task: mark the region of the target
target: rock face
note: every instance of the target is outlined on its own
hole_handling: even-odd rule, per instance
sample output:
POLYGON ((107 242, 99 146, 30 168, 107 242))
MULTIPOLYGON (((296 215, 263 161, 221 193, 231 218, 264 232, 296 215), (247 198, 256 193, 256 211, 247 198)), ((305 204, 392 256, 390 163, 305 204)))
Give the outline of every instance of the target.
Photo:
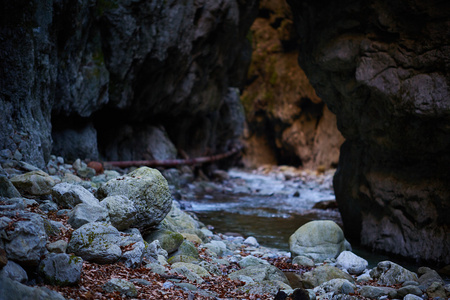
POLYGON ((291 10, 285 1, 275 1, 260 1, 260 13, 251 28, 248 37, 253 47, 252 61, 247 76, 247 85, 241 97, 246 113, 247 125, 244 138, 246 149, 243 161, 247 167, 257 167, 263 164, 301 164, 305 167, 312 168, 323 166, 327 168, 338 165, 339 149, 343 141, 343 137, 337 129, 336 118, 317 95, 305 74, 297 64, 299 38, 295 31, 293 23, 291 10))
MULTIPOLYGON (((240 87, 250 60, 250 46, 245 37, 257 13, 257 1, 222 0, 218 1, 171 0, 113 1, 61 1, 39 0, 29 4, 22 1, 11 2, 4 5, 1 13, 0 80, 0 149, 19 150, 25 160, 42 168, 49 159, 54 139, 55 153, 71 159, 76 157, 96 159, 99 155, 107 159, 143 159, 142 155, 158 155, 158 151, 144 149, 134 152, 144 143, 142 139, 149 136, 149 126, 167 132, 171 143, 191 156, 225 150, 238 141, 229 133, 242 130, 243 114, 234 108, 240 105, 235 89, 240 87)), ((153 143, 145 146, 153 147, 153 143)))
POLYGON ((374 248, 410 257, 450 262, 450 219, 450 188, 447 181, 450 176, 450 77, 448 71, 450 59, 449 29, 450 3, 437 1, 425 2, 416 0, 385 2, 376 0, 361 2, 306 1, 288 1, 293 9, 294 18, 302 43, 300 49, 300 64, 320 96, 337 116, 338 128, 346 139, 341 149, 339 167, 334 180, 336 196, 343 219, 346 235, 374 248))

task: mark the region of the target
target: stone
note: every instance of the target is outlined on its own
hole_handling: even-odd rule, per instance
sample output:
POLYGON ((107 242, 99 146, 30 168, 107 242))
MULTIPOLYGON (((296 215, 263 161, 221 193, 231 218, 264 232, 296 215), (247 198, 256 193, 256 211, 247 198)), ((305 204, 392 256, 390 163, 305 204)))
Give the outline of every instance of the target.
POLYGON ((12 230, 7 230, 4 228, 0 228, 0 237, 4 246, 4 250, 6 251, 8 259, 13 260, 19 263, 23 266, 37 266, 39 263, 41 258, 47 251, 46 246, 48 235, 47 237, 46 228, 44 220, 40 215, 32 213, 28 213, 24 214, 17 214, 24 219, 15 222, 12 230))
POLYGON ((11 279, 5 276, 0 276, 0 289, 2 292, 2 300, 30 299, 49 300, 65 300, 65 298, 60 294, 45 287, 33 287, 27 286, 11 279))
POLYGON ((99 200, 87 190, 83 187, 78 185, 66 183, 61 183, 54 186, 52 190, 53 201, 59 205, 63 208, 73 208, 80 203, 84 203, 88 205, 95 206, 99 206, 99 200))
POLYGON ((403 299, 404 300, 423 300, 422 297, 417 296, 412 294, 410 294, 406 295, 403 299))
POLYGON ((420 276, 418 280, 419 284, 426 290, 431 284, 435 282, 444 283, 443 279, 441 277, 436 271, 431 269, 427 267, 421 267, 418 269, 418 273, 420 276))
POLYGON ((201 277, 209 277, 210 275, 210 273, 204 268, 198 265, 190 263, 180 262, 178 262, 171 265, 172 269, 178 268, 185 267, 192 272, 196 274, 201 277))
POLYGON ((152 272, 161 275, 167 273, 167 269, 163 266, 159 264, 155 263, 145 264, 144 268, 148 269, 152 272))
POLYGON ((132 228, 121 233, 121 239, 119 245, 122 251, 122 255, 119 261, 123 262, 126 267, 131 268, 136 268, 141 266, 143 262, 144 257, 148 254, 149 248, 148 250, 149 245, 144 241, 138 229, 132 228))
POLYGON ((48 195, 52 192, 52 188, 55 184, 55 181, 46 173, 42 171, 33 171, 24 174, 15 176, 11 178, 11 182, 20 193, 25 196, 29 195, 40 196, 48 195))
POLYGON ((227 250, 226 244, 224 242, 220 241, 214 241, 214 240, 202 245, 202 247, 206 248, 207 249, 219 257, 222 257, 227 250))
POLYGON ((135 221, 135 217, 137 213, 137 209, 136 208, 131 200, 124 196, 116 195, 118 196, 110 196, 103 199, 100 203, 107 210, 111 224, 119 230, 124 230, 129 228, 135 221))
POLYGON ((193 281, 199 284, 203 283, 204 281, 201 277, 194 272, 190 271, 186 266, 179 266, 181 267, 173 268, 171 271, 172 274, 178 274, 186 277, 188 280, 193 281))
POLYGON ((183 243, 184 240, 183 237, 180 233, 162 229, 154 231, 153 232, 143 237, 148 243, 154 242, 152 241, 158 240, 162 248, 169 253, 173 253, 178 250, 179 246, 183 243))
POLYGON ((258 247, 259 245, 259 244, 256 239, 257 238, 255 238, 251 236, 249 237, 244 240, 244 244, 250 245, 251 246, 258 247))
POLYGON ((180 205, 177 201, 172 201, 171 209, 164 219, 161 223, 162 226, 171 231, 175 231, 181 233, 185 233, 198 234, 199 236, 203 236, 203 233, 199 230, 200 226, 198 221, 195 220, 192 216, 185 212, 181 210, 180 205))
POLYGON ((98 205, 92 205, 84 203, 80 203, 75 206, 68 214, 69 217, 68 222, 74 229, 76 229, 88 223, 96 222, 105 221, 107 220, 108 214, 107 210, 103 207, 98 205))
POLYGON ((189 241, 185 240, 183 240, 183 241, 176 251, 173 255, 176 255, 189 256, 195 259, 198 259, 199 257, 199 253, 197 249, 194 245, 194 244, 189 241))
POLYGON ((293 264, 296 264, 301 266, 314 267, 315 265, 314 261, 311 259, 305 256, 295 256, 292 261, 293 264))
MULTIPOLYGON (((434 282, 430 284, 426 290, 426 294, 427 294, 429 298, 434 298, 439 297, 444 299, 447 297, 446 292, 446 291, 442 282, 434 282)), ((417 293, 413 293, 411 294, 417 295, 417 293)), ((422 294, 418 295, 419 296, 422 294)))
POLYGON ((322 265, 308 272, 303 273, 300 279, 302 283, 304 288, 313 288, 318 286, 333 279, 345 279, 352 283, 354 282, 354 279, 347 273, 335 267, 328 265, 322 265))
POLYGON ((142 233, 146 233, 153 227, 161 222, 170 210, 172 203, 172 197, 167 182, 158 170, 145 167, 141 167, 122 177, 110 180, 99 188, 98 193, 101 200, 109 196, 115 196, 119 195, 124 196, 133 202, 137 212, 135 217, 135 221, 131 226, 138 228, 142 233))
POLYGON ((360 257, 349 251, 344 251, 339 254, 339 255, 336 260, 336 267, 341 268, 345 270, 350 274, 355 275, 359 275, 363 273, 366 268, 367 268, 368 264, 367 260, 364 259, 360 257))
POLYGON ((92 168, 88 167, 82 167, 77 170, 77 175, 81 177, 82 178, 93 178, 96 174, 96 170, 92 168))
POLYGON ((283 272, 274 266, 270 265, 260 264, 261 265, 250 266, 240 270, 231 273, 227 276, 234 281, 237 277, 242 275, 251 277, 255 282, 261 282, 265 280, 273 281, 274 280, 280 281, 288 285, 289 282, 283 272))
POLYGON ((361 296, 366 297, 372 299, 379 299, 379 298, 384 296, 388 296, 391 298, 395 298, 396 294, 396 290, 394 288, 386 287, 371 286, 367 285, 368 286, 363 286, 360 288, 358 290, 361 296))
POLYGON ((67 248, 68 242, 67 242, 64 240, 58 240, 52 243, 48 243, 46 246, 49 252, 58 253, 65 253, 67 248))
POLYGON ((16 198, 21 197, 20 193, 6 176, 0 176, 0 197, 11 198, 16 198))
POLYGON ((246 268, 246 267, 258 265, 263 264, 269 264, 266 260, 259 258, 256 257, 252 255, 250 255, 245 257, 237 263, 242 268, 246 268))
POLYGON ((292 291, 292 288, 287 284, 281 281, 275 280, 265 280, 261 282, 246 283, 243 287, 240 287, 237 289, 251 295, 260 294, 266 294, 276 295, 280 290, 285 291, 289 293, 292 291))
POLYGON ((326 293, 332 292, 336 294, 349 294, 354 293, 356 289, 356 285, 346 279, 342 279, 341 278, 337 279, 333 279, 323 283, 314 289, 315 293, 321 295, 325 294, 326 293))
POLYGON ((401 284, 406 281, 418 281, 418 278, 416 274, 404 268, 399 265, 389 261, 384 261, 379 263, 378 263, 377 267, 373 268, 371 272, 370 271, 370 276, 376 280, 377 280, 378 284, 382 285, 391 286, 397 284, 401 284))
POLYGON ((409 286, 404 286, 398 289, 397 292, 397 298, 402 298, 407 295, 410 294, 416 295, 417 296, 421 296, 423 293, 421 289, 417 286, 411 285, 407 285, 409 286))
POLYGON ((181 233, 184 239, 185 239, 195 244, 201 244, 203 242, 197 234, 183 233, 181 233))
POLYGON ((160 242, 156 239, 154 242, 148 243, 145 251, 143 259, 144 259, 151 262, 157 262, 160 256, 164 257, 166 259, 168 258, 168 254, 166 250, 165 250, 160 246, 160 242))
POLYGON ((103 174, 104 173, 104 169, 103 164, 97 161, 92 161, 87 164, 88 167, 93 169, 95 170, 97 175, 99 174, 103 174))
POLYGON ((22 283, 26 283, 28 280, 28 276, 25 270, 18 264, 10 260, 9 260, 5 266, 0 270, 0 277, 5 276, 15 281, 22 283))
POLYGON ((65 286, 76 285, 79 281, 81 277, 81 273, 83 264, 83 260, 79 257, 73 255, 69 255, 64 253, 50 253, 41 261, 39 267, 39 271, 41 275, 44 279, 46 283, 53 285, 61 286, 65 286))
POLYGON ((111 225, 106 223, 100 223, 96 222, 86 224, 74 231, 68 244, 67 252, 72 253, 83 258, 85 260, 101 264, 105 264, 114 263, 118 261, 122 254, 119 244, 121 239, 119 231, 111 225))
POLYGON ((138 294, 137 290, 134 284, 126 280, 117 278, 112 278, 112 279, 105 283, 102 287, 104 291, 108 293, 117 292, 128 297, 132 297, 133 298, 137 296, 138 294))
POLYGON ((331 258, 336 258, 341 252, 345 250, 345 240, 343 232, 339 226, 332 221, 311 221, 300 227, 289 239, 290 250, 293 256, 303 255, 311 258, 317 262, 322 262, 326 259, 331 258))

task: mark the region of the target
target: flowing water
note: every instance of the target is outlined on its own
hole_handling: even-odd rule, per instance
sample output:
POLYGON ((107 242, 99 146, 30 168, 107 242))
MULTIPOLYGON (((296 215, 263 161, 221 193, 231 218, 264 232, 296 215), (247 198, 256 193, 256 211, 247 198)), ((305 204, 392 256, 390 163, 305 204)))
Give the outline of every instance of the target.
POLYGON ((229 232, 236 233, 246 236, 254 236, 262 245, 283 250, 289 250, 288 239, 300 226, 312 220, 329 219, 341 224, 340 214, 336 209, 332 210, 312 209, 315 203, 335 199, 331 184, 332 173, 320 177, 315 180, 308 180, 304 178, 287 176, 281 173, 265 175, 255 174, 241 170, 229 170, 230 179, 227 186, 223 189, 215 189, 187 201, 188 209, 194 212, 203 223, 213 226, 217 232, 229 232))
MULTIPOLYGON (((254 236, 261 245, 282 250, 289 251, 289 237, 302 225, 313 220, 333 220, 342 227, 342 221, 338 209, 317 209, 313 208, 316 203, 335 199, 332 183, 332 177, 335 171, 329 171, 324 174, 318 175, 304 171, 297 171, 292 174, 292 170, 270 172, 263 174, 238 169, 234 169, 228 172, 230 179, 223 184, 210 186, 202 189, 185 197, 180 202, 186 210, 194 212, 204 224, 213 226, 215 232, 240 234, 245 237, 254 236)), ((419 264, 400 258, 374 253, 356 245, 352 245, 354 253, 368 260, 371 268, 381 261, 390 260, 399 264, 413 271, 417 271, 419 264)), ((190 190, 196 189, 191 186, 190 190)))

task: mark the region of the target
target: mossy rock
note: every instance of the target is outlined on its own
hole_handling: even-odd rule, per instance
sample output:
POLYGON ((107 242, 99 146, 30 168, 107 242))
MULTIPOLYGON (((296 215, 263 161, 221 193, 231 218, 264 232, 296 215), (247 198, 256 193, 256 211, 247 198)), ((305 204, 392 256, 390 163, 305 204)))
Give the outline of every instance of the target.
POLYGON ((155 231, 154 231, 144 237, 144 240, 149 243, 153 242, 154 240, 158 240, 160 243, 161 247, 169 253, 173 253, 178 250, 179 246, 183 243, 184 239, 182 235, 179 233, 164 229, 160 229, 155 231))

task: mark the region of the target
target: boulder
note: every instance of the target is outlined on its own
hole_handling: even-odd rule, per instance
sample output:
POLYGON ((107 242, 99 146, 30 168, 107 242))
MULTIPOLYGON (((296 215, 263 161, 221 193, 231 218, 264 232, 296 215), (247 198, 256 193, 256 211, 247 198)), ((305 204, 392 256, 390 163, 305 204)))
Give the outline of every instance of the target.
POLYGON ((126 280, 121 279, 117 278, 113 278, 107 282, 103 285, 103 290, 108 293, 117 292, 118 292, 122 295, 133 298, 137 296, 138 294, 137 290, 134 284, 126 280))
POLYGON ((95 206, 99 206, 99 202, 97 198, 96 198, 87 190, 83 187, 79 185, 67 183, 61 183, 54 186, 52 190, 53 201, 63 208, 73 208, 80 203, 84 203, 88 205, 95 206))
POLYGON ((196 234, 200 236, 204 236, 203 235, 200 230, 200 223, 187 213, 181 210, 180 205, 177 201, 173 201, 171 207, 170 211, 161 223, 162 226, 169 230, 174 231, 181 233, 187 233, 196 234))
POLYGON ((395 298, 396 296, 396 291, 394 288, 388 287, 384 287, 372 286, 368 285, 366 286, 362 286, 361 288, 357 289, 361 296, 366 297, 370 299, 379 299, 380 297, 384 297, 395 298))
POLYGON ((158 240, 155 240, 154 242, 148 243, 144 254, 143 259, 147 260, 149 262, 158 262, 158 256, 161 256, 167 259, 168 255, 167 251, 162 248, 158 240))
POLYGON ((305 256, 295 256, 292 261, 293 264, 296 264, 301 266, 314 267, 315 265, 314 261, 311 259, 305 256))
POLYGON ((15 176, 11 178, 11 182, 20 193, 25 196, 29 195, 34 196, 42 196, 50 194, 55 183, 54 179, 46 173, 42 171, 34 171, 23 174, 15 176))
MULTIPOLYGON (((442 282, 432 282, 434 283, 430 284, 426 290, 426 294, 427 294, 429 298, 433 298, 434 299, 439 297, 443 299, 445 299, 446 295, 446 291, 442 282)), ((420 296, 421 294, 414 293, 410 293, 412 294, 420 296)))
POLYGON ((371 272, 370 271, 370 276, 376 280, 377 280, 378 284, 383 285, 391 286, 396 284, 400 284, 406 281, 418 281, 418 275, 404 268, 399 265, 389 261, 384 261, 379 263, 378 263, 377 267, 373 268, 371 272))
POLYGON ((127 267, 132 268, 141 267, 143 259, 146 254, 148 250, 148 245, 143 239, 138 229, 132 228, 123 232, 126 234, 121 235, 121 238, 119 244, 122 250, 122 255, 120 259, 127 267))
MULTIPOLYGON (((193 243, 187 240, 183 240, 183 241, 176 251, 172 256, 180 255, 185 256, 191 257, 195 259, 198 259, 199 257, 199 253, 197 249, 193 243)), ((171 262, 169 261, 168 261, 169 263, 171 262)))
POLYGON ((354 284, 354 279, 347 273, 335 267, 328 265, 323 265, 316 268, 311 271, 303 273, 300 279, 302 283, 304 288, 313 288, 318 286, 333 279, 345 279, 354 284))
POLYGON ((444 284, 444 282, 440 275, 434 270, 431 269, 427 267, 420 267, 418 270, 418 274, 421 276, 417 279, 420 285, 423 289, 427 289, 432 283, 437 282, 443 284, 444 284))
POLYGON ((50 253, 40 262, 39 269, 40 274, 44 278, 45 282, 52 285, 63 286, 76 285, 80 280, 83 263, 83 260, 79 257, 73 255, 69 255, 64 253, 50 253))
POLYGON ((107 210, 110 222, 115 227, 119 230, 124 230, 129 228, 135 221, 135 217, 137 213, 137 210, 132 201, 124 196, 119 195, 115 196, 110 196, 103 199, 100 203, 107 210))
POLYGON ((237 263, 242 268, 246 268, 246 267, 258 265, 263 264, 269 264, 266 260, 259 258, 256 257, 252 255, 250 255, 245 257, 237 263))
POLYGON ((364 259, 360 257, 349 251, 344 251, 339 254, 339 255, 336 260, 336 267, 346 270, 349 274, 355 275, 359 275, 363 273, 366 268, 367 268, 368 264, 367 260, 364 259))
MULTIPOLYGON (((422 296, 423 292, 422 291, 418 286, 412 285, 407 285, 409 286, 404 286, 396 290, 397 293, 396 298, 398 298, 403 299, 406 295, 411 294, 418 296, 422 296)), ((444 297, 445 295, 445 290, 444 292, 444 297)), ((434 297, 429 297, 432 298, 434 297)), ((443 291, 443 288, 442 289, 443 291)))
POLYGON ((163 229, 159 229, 143 237, 148 243, 154 242, 152 241, 158 240, 162 248, 170 254, 175 252, 183 242, 184 240, 183 236, 180 233, 167 230, 163 229))
POLYGON ((186 266, 179 266, 181 267, 173 268, 171 271, 172 274, 178 274, 186 277, 188 280, 193 281, 199 284, 203 283, 204 281, 201 277, 194 272, 190 271, 186 266))
POLYGON ((354 294, 356 289, 356 285, 346 279, 339 278, 337 279, 333 279, 329 281, 323 283, 314 289, 314 293, 321 295, 332 292, 336 294, 354 294))
POLYGON ((4 246, 8 259, 16 261, 22 265, 31 266, 37 266, 42 256, 47 252, 46 245, 48 236, 46 232, 46 228, 44 220, 40 215, 32 213, 17 214, 21 219, 15 222, 13 228, 7 228, 6 227, 0 229, 0 237, 4 246))
POLYGON ((52 243, 48 243, 46 246, 49 252, 58 253, 66 253, 68 242, 64 240, 58 240, 52 243))
POLYGON ((28 281, 28 276, 26 272, 21 266, 14 262, 10 260, 9 260, 5 266, 0 270, 0 277, 5 276, 15 281, 19 282, 24 283, 28 281))
POLYGON ((68 214, 69 217, 68 222, 74 229, 76 229, 88 223, 96 222, 105 221, 107 220, 108 214, 107 210, 103 207, 98 205, 92 205, 84 203, 80 203, 75 206, 68 214))
POLYGON ((0 291, 2 291, 1 298, 3 300, 31 299, 48 300, 65 300, 65 298, 60 294, 45 287, 33 287, 27 286, 11 279, 5 276, 0 276, 0 291))
POLYGON ((178 268, 185 267, 192 272, 196 274, 201 277, 209 277, 210 275, 210 273, 204 268, 196 264, 181 262, 176 262, 171 265, 171 268, 174 269, 178 268))
POLYGON ((100 200, 110 196, 124 196, 132 201, 137 211, 134 222, 131 226, 140 229, 142 233, 146 233, 153 227, 161 222, 170 210, 172 202, 172 197, 166 180, 158 170, 146 167, 142 167, 131 172, 125 176, 110 180, 98 189, 98 193, 100 200))
POLYGON ((288 280, 281 270, 272 265, 259 264, 261 265, 250 266, 240 270, 231 273, 227 276, 231 279, 234 280, 238 279, 239 276, 243 275, 247 276, 251 278, 256 282, 261 282, 265 280, 273 281, 274 280, 280 281, 288 285, 289 281, 288 280))
POLYGON ((290 250, 293 256, 303 255, 311 258, 317 262, 322 262, 326 259, 332 258, 336 258, 341 252, 345 250, 345 240, 343 232, 339 226, 332 221, 311 221, 300 227, 294 234, 290 236, 289 241, 290 250))
POLYGON ((225 243, 221 241, 217 241, 213 240, 203 245, 202 246, 202 247, 207 249, 219 257, 221 257, 227 252, 227 248, 225 243))
POLYGON ((116 228, 109 224, 96 222, 86 224, 74 231, 68 245, 67 252, 80 256, 85 260, 101 264, 113 263, 119 260, 122 254, 119 244, 121 239, 120 237, 120 233, 116 228))
POLYGON ((6 176, 1 176, 0 174, 0 197, 11 198, 16 198, 21 197, 21 194, 19 192, 11 182, 6 176))
POLYGON ((263 280, 265 281, 258 282, 248 283, 243 286, 244 287, 240 287, 236 290, 244 292, 251 295, 255 295, 266 294, 276 295, 280 290, 289 293, 293 290, 292 289, 289 285, 282 281, 274 280, 263 280))

